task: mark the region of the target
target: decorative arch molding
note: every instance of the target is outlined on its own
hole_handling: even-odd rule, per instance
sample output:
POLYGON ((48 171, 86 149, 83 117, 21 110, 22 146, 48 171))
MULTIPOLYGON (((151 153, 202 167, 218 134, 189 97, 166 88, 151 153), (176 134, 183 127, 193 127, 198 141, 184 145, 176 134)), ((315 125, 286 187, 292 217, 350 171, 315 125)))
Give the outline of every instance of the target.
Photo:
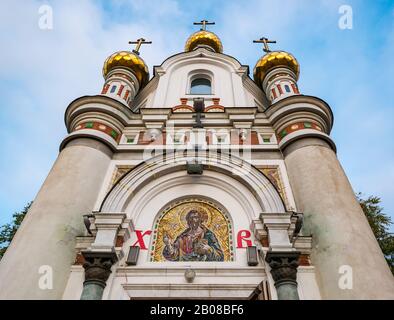
MULTIPOLYGON (((165 194, 168 198, 162 198, 161 203, 166 203, 169 199, 173 199, 191 197, 207 198, 211 199, 212 195, 216 195, 220 194, 220 198, 216 200, 224 208, 225 212, 230 212, 229 204, 237 202, 239 210, 243 212, 248 221, 250 221, 257 217, 262 212, 261 207, 257 201, 245 186, 233 179, 230 179, 221 173, 212 170, 208 170, 196 179, 191 178, 186 172, 186 170, 178 170, 164 175, 156 180, 151 180, 142 188, 143 192, 138 191, 134 193, 124 211, 128 213, 134 222, 138 223, 142 219, 147 218, 144 214, 146 205, 153 202, 157 202, 158 194, 165 194), (200 190, 187 191, 196 187, 200 190)), ((162 205, 156 205, 155 213, 160 212, 162 205)), ((152 222, 157 215, 153 215, 151 218, 152 222)))
POLYGON ((191 59, 195 58, 197 62, 201 59, 205 63, 209 63, 228 68, 228 70, 238 71, 242 70, 243 73, 247 74, 248 70, 247 67, 242 66, 236 58, 223 54, 219 54, 202 49, 197 49, 190 52, 181 53, 170 57, 162 63, 162 65, 158 67, 155 67, 155 75, 156 73, 160 74, 164 72, 168 72, 172 70, 172 68, 181 66, 184 64, 190 64, 191 59))
MULTIPOLYGON (((160 220, 160 216, 163 211, 167 211, 172 208, 179 203, 181 203, 188 200, 197 197, 193 195, 188 195, 190 196, 184 196, 175 198, 170 200, 164 205, 161 208, 154 218, 153 224, 154 224, 160 220)), ((227 218, 231 224, 233 224, 233 220, 227 208, 223 205, 218 200, 211 198, 213 197, 202 196, 198 196, 198 197, 202 202, 206 202, 210 204, 216 208, 226 216, 226 220, 227 218)))
MULTIPOLYGON (((230 191, 233 187, 228 182, 228 178, 233 179, 247 188, 254 201, 258 203, 261 212, 274 213, 285 212, 285 206, 281 197, 276 189, 266 176, 251 164, 240 158, 226 153, 202 151, 195 155, 186 154, 183 150, 182 152, 171 152, 159 155, 141 163, 123 176, 112 188, 105 197, 100 208, 100 212, 110 213, 113 212, 124 212, 134 195, 149 183, 158 178, 177 172, 184 172, 183 179, 189 179, 192 177, 186 173, 186 168, 187 162, 197 161, 203 165, 204 173, 200 176, 192 176, 195 181, 199 179, 212 180, 210 183, 227 184, 230 191), (204 172, 216 172, 215 176, 204 172)), ((164 182, 170 185, 176 183, 177 179, 164 182)), ((242 200, 248 202, 247 198, 242 200)))

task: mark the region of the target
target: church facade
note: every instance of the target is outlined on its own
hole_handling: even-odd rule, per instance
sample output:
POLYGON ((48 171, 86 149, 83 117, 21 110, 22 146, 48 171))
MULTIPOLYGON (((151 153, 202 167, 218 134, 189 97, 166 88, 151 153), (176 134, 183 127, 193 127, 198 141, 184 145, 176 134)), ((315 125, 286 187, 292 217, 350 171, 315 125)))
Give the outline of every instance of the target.
POLYGON ((187 39, 184 52, 173 55, 154 68, 152 78, 139 51, 145 40, 137 39, 135 50, 114 52, 104 63, 103 74, 105 80, 101 94, 81 97, 71 102, 64 113, 68 134, 61 143, 59 156, 0 264, 0 299, 250 299, 254 300, 287 299, 394 299, 394 279, 337 157, 335 144, 329 135, 333 125, 333 116, 330 106, 319 98, 302 94, 297 84, 300 67, 295 57, 286 51, 271 51, 266 38, 260 39, 266 53, 257 61, 251 78, 248 66, 243 65, 235 58, 225 54, 219 37, 206 29, 207 21, 201 21, 202 28, 187 39))

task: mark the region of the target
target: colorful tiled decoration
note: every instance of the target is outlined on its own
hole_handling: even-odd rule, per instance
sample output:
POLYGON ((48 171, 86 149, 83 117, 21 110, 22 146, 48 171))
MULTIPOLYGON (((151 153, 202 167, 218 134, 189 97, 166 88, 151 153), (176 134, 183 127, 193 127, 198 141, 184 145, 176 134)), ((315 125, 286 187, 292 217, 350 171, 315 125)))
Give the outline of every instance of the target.
POLYGON ((134 166, 130 165, 120 165, 115 168, 111 178, 111 181, 108 187, 108 191, 117 183, 122 176, 131 170, 134 166))
POLYGON ((299 123, 294 123, 288 126, 282 130, 277 134, 278 139, 279 143, 284 137, 293 132, 300 130, 307 129, 311 129, 315 130, 322 131, 322 128, 314 123, 310 122, 297 122, 299 123))
POLYGON ((289 207, 288 202, 287 196, 286 195, 284 186, 279 169, 279 167, 275 165, 270 165, 272 166, 257 166, 257 167, 260 171, 264 173, 264 174, 270 181, 275 187, 278 191, 280 195, 286 206, 287 207, 289 207))
POLYGON ((93 121, 89 121, 80 124, 73 130, 76 131, 83 129, 91 129, 100 131, 105 133, 115 140, 117 142, 119 142, 120 135, 114 129, 107 125, 99 122, 93 121))

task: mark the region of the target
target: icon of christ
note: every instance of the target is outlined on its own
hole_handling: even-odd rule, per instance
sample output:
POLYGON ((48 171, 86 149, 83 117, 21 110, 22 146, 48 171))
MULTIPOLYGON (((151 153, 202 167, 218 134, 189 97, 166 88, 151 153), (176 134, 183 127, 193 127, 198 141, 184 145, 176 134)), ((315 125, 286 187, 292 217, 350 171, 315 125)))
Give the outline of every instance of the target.
POLYGON ((163 253, 164 258, 170 261, 224 261, 224 255, 219 243, 214 233, 206 227, 204 226, 202 214, 196 210, 190 210, 186 215, 186 221, 188 225, 188 229, 184 230, 172 243, 166 234, 163 237, 164 246, 163 253))

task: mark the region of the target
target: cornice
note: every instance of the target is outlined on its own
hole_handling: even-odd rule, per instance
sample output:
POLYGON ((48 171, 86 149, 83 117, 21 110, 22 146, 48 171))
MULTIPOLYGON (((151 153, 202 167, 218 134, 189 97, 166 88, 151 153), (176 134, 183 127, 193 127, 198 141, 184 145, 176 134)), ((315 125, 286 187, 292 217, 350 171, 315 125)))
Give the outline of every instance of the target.
POLYGON ((64 118, 65 124, 67 129, 70 130, 69 126, 73 119, 77 116, 85 112, 96 112, 106 114, 113 117, 119 121, 126 127, 128 120, 132 118, 133 112, 124 104, 116 100, 106 96, 102 95, 96 95, 94 96, 83 96, 74 100, 70 103, 66 109, 64 118), (101 105, 102 107, 97 107, 101 105))
MULTIPOLYGON (((302 103, 307 104, 311 104, 319 108, 322 112, 320 116, 324 114, 328 125, 329 131, 333 128, 334 116, 332 111, 329 105, 323 100, 319 98, 314 96, 304 95, 294 95, 283 99, 271 105, 265 110, 265 114, 269 117, 271 121, 275 122, 275 118, 274 114, 285 107, 294 104, 300 104, 302 103)), ((311 108, 304 107, 299 110, 311 111, 316 112, 311 108)), ((294 111, 289 110, 288 112, 279 114, 281 118, 286 115, 294 111)))

